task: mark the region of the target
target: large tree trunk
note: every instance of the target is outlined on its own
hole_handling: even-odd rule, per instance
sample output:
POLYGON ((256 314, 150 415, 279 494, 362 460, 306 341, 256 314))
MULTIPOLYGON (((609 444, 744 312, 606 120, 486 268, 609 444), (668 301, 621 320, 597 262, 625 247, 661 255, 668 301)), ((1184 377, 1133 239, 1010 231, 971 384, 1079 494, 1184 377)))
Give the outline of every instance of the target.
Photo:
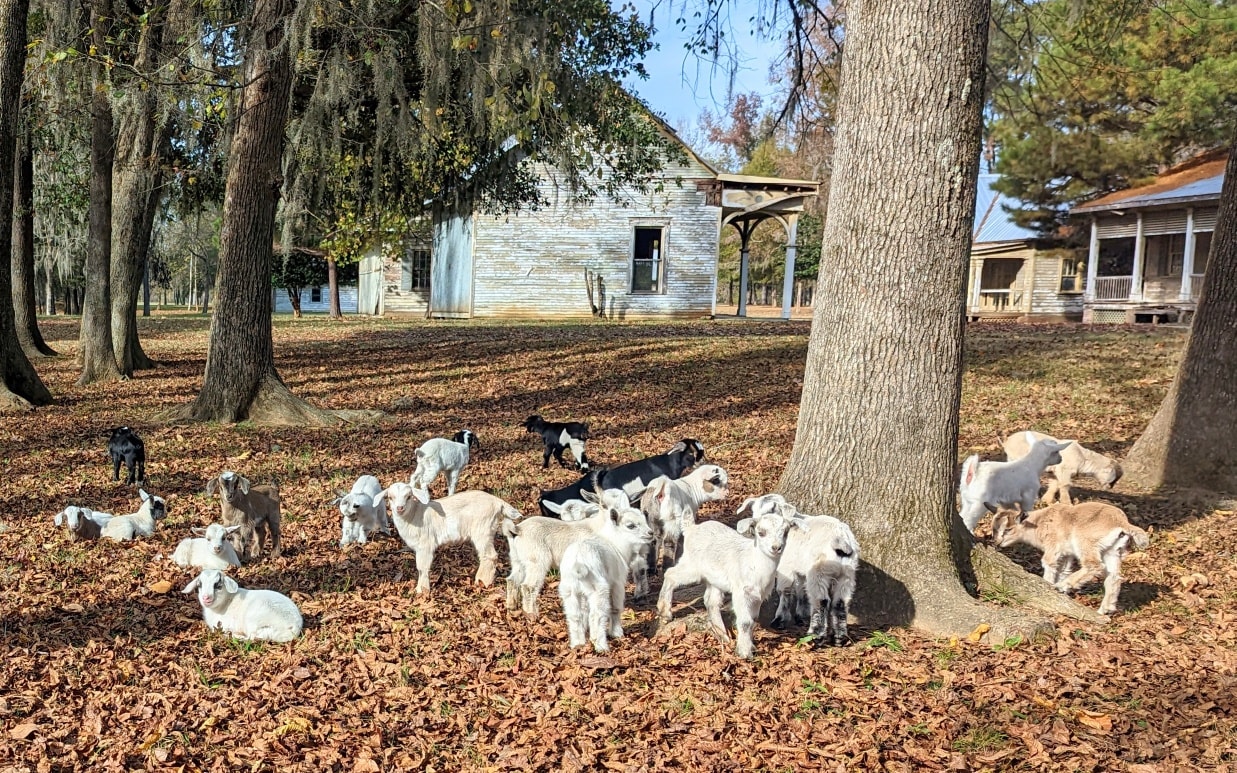
MULTIPOLYGON (((903 3, 898 0, 862 0, 848 5, 848 22, 832 180, 796 441, 779 489, 804 512, 835 514, 851 525, 862 548, 863 564, 854 612, 868 625, 911 625, 939 634, 966 634, 982 622, 992 624, 994 638, 1048 628, 1046 620, 983 605, 969 595, 962 581, 974 582, 970 558, 972 542, 954 509, 963 348, 965 272, 976 196, 989 0, 903 3)), ((1045 603, 1057 593, 1043 583, 1045 603)), ((1007 561, 1011 576, 1027 574, 1007 561)))
POLYGON ((333 319, 343 319, 340 302, 338 278, 338 267, 336 262, 332 257, 327 257, 329 302, 329 316, 333 319))
MULTIPOLYGON (((129 89, 116 138, 113 190, 117 205, 113 213, 111 284, 112 298, 111 318, 113 348, 122 373, 131 376, 135 370, 153 368, 153 363, 142 349, 137 332, 137 302, 148 259, 154 216, 160 193, 162 152, 165 140, 157 116, 159 91, 153 87, 129 89)), ((164 29, 165 4, 151 5, 138 44, 138 52, 134 67, 140 74, 157 70, 160 45, 164 29)))
POLYGON ((1203 285, 1186 350, 1168 394, 1142 436, 1135 443, 1123 465, 1126 473, 1122 484, 1151 489, 1162 485, 1237 492, 1237 360, 1237 237, 1237 135, 1227 162, 1217 219, 1203 285))
MULTIPOLYGON (((91 169, 88 217, 88 241, 85 268, 86 285, 80 330, 80 354, 82 370, 78 385, 119 379, 123 376, 118 367, 111 332, 111 261, 112 169, 115 150, 113 119, 106 79, 102 63, 94 63, 93 67, 93 84, 91 110, 91 169)), ((101 51, 107 50, 112 12, 110 0, 93 0, 90 11, 94 45, 101 51)))
POLYGON ((33 158, 28 134, 18 142, 18 151, 14 166, 14 193, 12 227, 12 295, 18 341, 28 357, 56 356, 56 352, 43 339, 37 321, 36 280, 34 247, 33 158))
MULTIPOLYGON (((28 0, 0 0, 0 180, 12 181, 23 71, 26 55, 28 0)), ((0 239, 0 372, 4 376, 0 388, 0 410, 28 409, 33 405, 45 405, 52 401, 51 395, 31 365, 19 342, 14 320, 11 269, 13 255, 11 239, 0 239)), ((13 207, 13 186, 0 184, 0 222, 11 222, 13 207)))
POLYGON ((316 408, 291 394, 280 378, 273 361, 271 277, 275 215, 282 184, 281 165, 293 70, 286 39, 288 18, 293 8, 293 0, 268 0, 255 5, 245 52, 245 84, 240 100, 236 130, 231 146, 223 216, 215 306, 203 386, 196 400, 185 408, 181 416, 194 420, 233 422, 249 419, 260 422, 328 424, 338 421, 333 414, 316 408))

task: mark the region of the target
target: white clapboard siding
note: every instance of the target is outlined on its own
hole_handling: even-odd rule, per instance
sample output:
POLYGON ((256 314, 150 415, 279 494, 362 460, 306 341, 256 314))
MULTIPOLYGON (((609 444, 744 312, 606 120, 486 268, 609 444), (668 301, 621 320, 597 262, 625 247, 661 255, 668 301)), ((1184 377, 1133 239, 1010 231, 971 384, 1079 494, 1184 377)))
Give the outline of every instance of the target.
POLYGON ((1049 251, 1037 253, 1035 263, 1035 274, 1031 316, 1081 316, 1083 309, 1083 293, 1060 293, 1060 284, 1062 265, 1062 260, 1070 255, 1062 256, 1049 251))
MULTIPOLYGON (((329 290, 328 286, 321 286, 321 302, 312 302, 312 288, 306 288, 301 291, 301 309, 303 313, 329 313, 329 290)), ((357 287, 353 285, 339 285, 341 312, 348 314, 357 312, 357 287)), ((275 302, 274 309, 275 313, 292 313, 293 309, 286 290, 278 287, 275 292, 275 302)))
POLYGON ((478 317, 577 318, 591 315, 585 270, 601 276, 605 289, 607 315, 614 318, 677 317, 705 317, 712 313, 717 262, 720 208, 706 206, 704 193, 697 190, 695 181, 715 177, 707 168, 691 161, 664 169, 664 190, 656 193, 628 193, 622 205, 604 194, 585 204, 570 204, 567 193, 556 186, 553 171, 541 174, 540 193, 550 204, 535 211, 502 216, 472 215, 472 315, 478 317), (630 292, 634 230, 635 226, 664 226, 662 292, 653 295, 630 292))

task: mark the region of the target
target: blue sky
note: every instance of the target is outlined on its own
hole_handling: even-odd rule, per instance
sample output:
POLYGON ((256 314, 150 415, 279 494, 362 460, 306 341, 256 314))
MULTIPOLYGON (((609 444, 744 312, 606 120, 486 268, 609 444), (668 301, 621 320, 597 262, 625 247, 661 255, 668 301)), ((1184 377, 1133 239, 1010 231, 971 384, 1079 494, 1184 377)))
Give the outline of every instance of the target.
MULTIPOLYGON (((684 48, 694 29, 693 20, 688 18, 689 29, 683 30, 674 20, 683 13, 684 1, 692 8, 705 7, 705 2, 689 0, 628 0, 628 4, 636 7, 642 20, 648 23, 651 10, 656 31, 653 38, 659 47, 650 52, 644 63, 650 76, 648 80, 630 79, 625 85, 647 102, 673 126, 681 131, 692 127, 703 110, 719 113, 724 110, 730 87, 730 61, 735 62, 733 93, 755 92, 767 95, 775 90, 768 77, 770 63, 778 57, 780 45, 755 33, 749 18, 750 10, 735 10, 730 19, 733 35, 728 35, 732 55, 716 64, 706 59, 702 60, 684 48)), ((732 0, 731 8, 751 8, 754 4, 732 0)), ((615 7, 621 5, 623 0, 614 0, 615 7)))

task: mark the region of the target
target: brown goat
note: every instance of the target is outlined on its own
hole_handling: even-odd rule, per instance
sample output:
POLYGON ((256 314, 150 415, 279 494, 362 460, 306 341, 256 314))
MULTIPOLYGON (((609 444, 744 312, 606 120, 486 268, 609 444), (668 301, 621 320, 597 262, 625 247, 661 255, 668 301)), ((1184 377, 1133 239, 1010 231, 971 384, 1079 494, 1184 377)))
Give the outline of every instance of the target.
POLYGON ((1149 543, 1148 533, 1130 524, 1122 509, 1099 501, 1074 505, 1059 504, 1025 514, 1020 508, 1007 509, 985 504, 994 515, 993 540, 998 547, 1005 548, 1021 542, 1042 550, 1043 578, 1062 592, 1076 591, 1088 582, 1104 578, 1105 592, 1098 613, 1108 615, 1115 611, 1122 580, 1120 570, 1123 556, 1134 548, 1145 549, 1149 543), (1080 565, 1071 572, 1075 563, 1080 565))

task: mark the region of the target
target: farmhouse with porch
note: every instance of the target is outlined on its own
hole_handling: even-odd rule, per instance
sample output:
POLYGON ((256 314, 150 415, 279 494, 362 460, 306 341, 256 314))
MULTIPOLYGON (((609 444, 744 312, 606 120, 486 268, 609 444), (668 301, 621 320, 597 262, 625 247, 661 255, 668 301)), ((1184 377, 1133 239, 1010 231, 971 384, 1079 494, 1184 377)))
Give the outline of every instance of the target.
POLYGON ((978 183, 966 307, 968 319, 1012 319, 1024 321, 1055 321, 1080 320, 1083 316, 1082 262, 1077 250, 1060 248, 1043 239, 1034 231, 1017 224, 1009 213, 1018 203, 995 190, 993 186, 999 176, 994 174, 980 174, 978 183))
MULTIPOLYGON (((818 194, 817 182, 722 174, 700 158, 660 120, 661 129, 684 149, 687 161, 664 167, 648 194, 630 190, 619 202, 601 195, 586 203, 571 202, 550 166, 540 169, 539 191, 548 206, 512 215, 491 215, 467 209, 446 212, 434 218, 432 244, 411 245, 397 262, 375 253, 361 260, 357 306, 361 314, 405 313, 434 318, 576 318, 594 316, 618 319, 651 318, 706 318, 715 314, 720 230, 730 223, 742 236, 742 274, 746 298, 748 239, 758 222, 772 218, 787 228, 786 275, 792 282, 798 219, 808 198, 818 194)), ((782 316, 790 317, 788 291, 782 316)))
POLYGON ((1113 193, 1072 209, 1071 215, 1089 220, 1090 240, 1084 301, 1084 321, 1100 323, 1183 321, 1191 317, 1201 290, 1216 219, 1227 154, 1224 150, 1209 152, 1169 170, 1147 185, 1113 193))

